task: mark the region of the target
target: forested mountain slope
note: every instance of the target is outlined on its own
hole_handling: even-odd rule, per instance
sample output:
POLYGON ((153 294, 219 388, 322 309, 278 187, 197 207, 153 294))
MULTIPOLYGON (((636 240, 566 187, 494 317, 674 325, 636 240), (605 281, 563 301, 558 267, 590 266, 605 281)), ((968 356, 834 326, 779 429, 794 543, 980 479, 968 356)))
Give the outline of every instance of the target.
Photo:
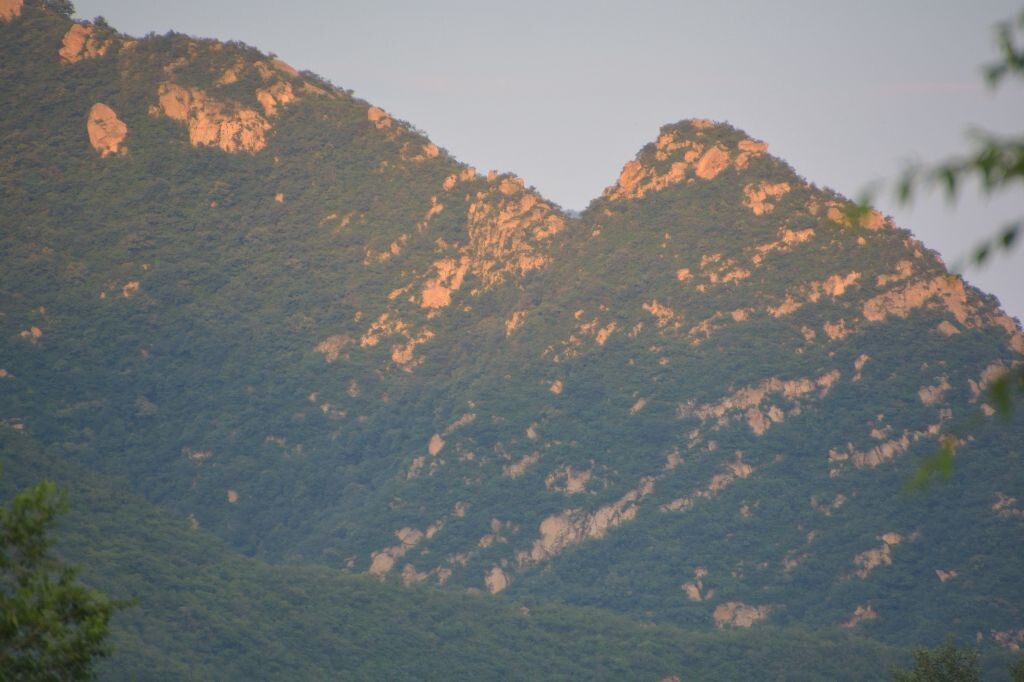
POLYGON ((137 602, 114 617, 114 655, 100 664, 100 679, 151 680, 182 679, 342 679, 365 680, 424 679, 657 679, 682 674, 688 679, 742 678, 751 668, 789 679, 882 679, 889 665, 905 662, 905 652, 846 633, 815 633, 795 628, 770 628, 756 632, 694 632, 667 625, 635 621, 612 612, 531 601, 528 606, 493 597, 451 594, 425 588, 396 588, 364 576, 347 576, 319 566, 272 566, 239 555, 211 536, 172 519, 128 491, 121 478, 104 479, 65 461, 54 461, 23 433, 0 426, 0 454, 5 465, 0 491, 5 497, 17 486, 48 476, 71 490, 72 510, 59 528, 60 552, 86 564, 83 578, 118 598, 136 597, 137 602), (791 676, 790 656, 795 650, 808 665, 803 678, 791 676))
POLYGON ((571 217, 514 176, 468 169, 406 123, 319 78, 244 46, 173 34, 136 39, 15 1, 0 22, 0 359, 0 419, 40 441, 49 458, 122 481, 165 513, 261 562, 319 564, 326 575, 364 572, 390 581, 594 606, 696 629, 796 626, 848 629, 889 643, 938 642, 948 631, 996 647, 1024 643, 1021 543, 1024 524, 1021 421, 997 424, 983 388, 1024 353, 1024 335, 993 299, 950 275, 936 255, 879 214, 857 215, 848 201, 803 179, 763 143, 730 126, 696 119, 665 126, 579 218, 571 217), (955 428, 962 436, 953 482, 909 497, 900 491, 942 433, 955 428))

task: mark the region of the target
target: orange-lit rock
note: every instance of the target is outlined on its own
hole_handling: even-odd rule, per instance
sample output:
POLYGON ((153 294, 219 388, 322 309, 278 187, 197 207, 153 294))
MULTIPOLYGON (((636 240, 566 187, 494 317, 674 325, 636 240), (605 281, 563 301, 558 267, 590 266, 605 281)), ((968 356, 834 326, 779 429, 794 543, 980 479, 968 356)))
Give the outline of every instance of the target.
POLYGON ((512 478, 516 478, 520 476, 525 472, 527 468, 539 461, 540 457, 540 453, 535 451, 529 454, 525 455, 517 461, 511 464, 503 466, 503 476, 512 478))
POLYGON ((63 38, 59 54, 61 61, 66 64, 71 64, 86 59, 96 58, 105 55, 113 41, 96 38, 96 30, 92 25, 75 23, 69 29, 63 38))
POLYGON ((0 21, 10 22, 20 16, 24 4, 24 0, 0 0, 0 21))
POLYGON ((521 327, 527 314, 527 311, 514 311, 510 317, 506 322, 505 329, 506 327, 506 336, 511 336, 515 331, 521 327))
POLYGON ((367 119, 375 125, 379 129, 383 129, 390 128, 392 124, 392 120, 389 114, 383 110, 377 107, 371 106, 367 111, 367 119))
POLYGON ((777 200, 790 191, 790 185, 786 182, 772 184, 763 181, 756 186, 748 184, 744 187, 745 203, 755 215, 763 215, 774 211, 774 203, 768 200, 777 200))
POLYGON ((278 81, 269 87, 260 89, 256 91, 256 95, 257 99, 263 108, 265 116, 269 118, 277 115, 280 107, 295 101, 296 97, 290 83, 283 81, 278 81))
POLYGON ((867 550, 855 556, 853 562, 856 567, 853 574, 864 580, 874 569, 883 566, 888 566, 892 564, 892 554, 891 547, 898 545, 902 542, 902 536, 897 533, 887 533, 879 537, 883 543, 878 547, 867 550))
POLYGON ((785 380, 773 377, 755 385, 742 388, 713 403, 703 404, 688 402, 679 405, 677 411, 679 417, 696 417, 706 424, 713 424, 717 430, 735 421, 746 421, 755 433, 762 433, 774 422, 782 421, 785 414, 781 411, 771 414, 770 408, 761 408, 762 403, 766 402, 774 396, 784 398, 793 405, 793 409, 799 409, 800 399, 812 399, 816 393, 818 399, 823 398, 841 376, 837 369, 820 374, 816 379, 808 378, 785 380))
POLYGON ((657 326, 661 328, 665 327, 672 321, 675 316, 675 312, 670 308, 661 304, 656 300, 652 300, 651 302, 642 304, 643 309, 653 315, 657 320, 657 326))
POLYGON ((123 144, 128 132, 127 126, 107 104, 97 103, 92 106, 87 119, 87 131, 91 146, 103 157, 127 153, 127 148, 123 144))
POLYGON ((883 274, 876 277, 876 286, 880 287, 909 278, 913 273, 913 265, 911 261, 907 260, 902 260, 897 263, 896 272, 892 274, 883 274))
POLYGON ((755 607, 739 602, 732 601, 718 605, 713 612, 713 618, 717 628, 722 629, 726 627, 741 628, 749 628, 755 623, 768 617, 772 607, 764 606, 755 607))
POLYGON ((863 306, 863 317, 870 322, 882 321, 889 316, 905 318, 913 311, 926 306, 943 307, 949 310, 961 324, 966 323, 970 313, 963 281, 957 276, 941 275, 932 279, 913 282, 901 288, 888 291, 865 302, 863 306))
POLYGON ((715 146, 707 150, 697 163, 695 170, 697 177, 706 180, 710 180, 715 177, 728 166, 730 158, 727 150, 719 146, 715 146))
POLYGON ((587 486, 593 475, 593 469, 579 470, 563 464, 545 478, 545 485, 548 490, 562 492, 569 495, 586 492, 587 486))
POLYGON ((505 590, 509 583, 509 579, 506 573, 498 566, 494 566, 491 570, 485 577, 485 584, 488 590, 491 594, 495 594, 505 590))
POLYGON ((831 340, 838 340, 843 338, 851 332, 851 329, 847 327, 844 320, 842 319, 834 323, 830 322, 825 322, 823 325, 823 330, 828 338, 831 340))
POLYGON ((918 392, 919 399, 923 405, 930 406, 935 404, 941 401, 945 392, 949 390, 951 387, 946 376, 941 376, 938 384, 931 386, 922 387, 918 392))
POLYGON ((876 611, 870 606, 858 606, 849 620, 843 623, 840 627, 847 629, 851 629, 855 627, 863 621, 876 619, 878 616, 876 611))
POLYGON ((568 547, 578 544, 584 540, 603 538, 609 530, 635 518, 638 508, 637 503, 654 490, 654 478, 644 478, 637 488, 630 490, 618 500, 601 507, 590 514, 578 509, 571 509, 544 519, 539 526, 539 536, 534 542, 529 552, 522 552, 517 555, 521 566, 549 559, 559 554, 568 547))
POLYGON ((394 532, 400 543, 371 554, 371 564, 368 571, 371 575, 384 575, 392 570, 397 560, 402 557, 411 549, 419 544, 425 536, 423 532, 416 529, 406 527, 394 532))
POLYGON ((743 152, 754 153, 766 153, 768 149, 768 144, 761 141, 750 139, 749 138, 740 141, 737 146, 738 149, 743 152))
POLYGON ((707 569, 698 566, 694 571, 694 576, 693 580, 682 584, 681 588, 690 601, 697 602, 708 600, 714 596, 714 590, 704 590, 703 578, 708 575, 707 569))
POLYGON ((271 60, 272 65, 280 72, 292 77, 299 77, 300 75, 299 71, 282 60, 275 58, 271 60))
POLYGON ((440 308, 450 305, 452 293, 461 287, 469 265, 468 258, 464 256, 458 261, 449 258, 434 262, 436 276, 427 280, 421 293, 421 306, 425 308, 440 308))
POLYGON ((332 363, 336 361, 344 348, 354 343, 353 338, 345 334, 341 334, 328 337, 314 348, 314 351, 323 354, 327 363, 332 363))
POLYGON ((565 221, 552 206, 531 192, 518 192, 509 196, 493 186, 486 191, 477 193, 476 198, 467 209, 467 229, 469 241, 462 253, 468 258, 469 269, 481 282, 485 289, 491 288, 509 276, 520 276, 543 267, 549 262, 548 241, 565 227, 565 221))
POLYGON ((234 103, 224 102, 207 96, 205 92, 194 88, 187 89, 173 83, 162 83, 158 89, 159 107, 167 117, 187 125, 190 143, 194 146, 215 146, 227 152, 245 152, 254 153, 266 147, 266 133, 272 126, 257 112, 234 103))
MULTIPOLYGON (((729 486, 739 479, 746 479, 754 473, 754 468, 742 460, 742 452, 737 451, 734 460, 725 462, 722 473, 713 475, 707 485, 693 491, 690 495, 675 499, 658 507, 661 512, 684 512, 693 508, 698 501, 712 499, 721 491, 729 486)), ((709 450, 715 449, 709 446, 709 450)))

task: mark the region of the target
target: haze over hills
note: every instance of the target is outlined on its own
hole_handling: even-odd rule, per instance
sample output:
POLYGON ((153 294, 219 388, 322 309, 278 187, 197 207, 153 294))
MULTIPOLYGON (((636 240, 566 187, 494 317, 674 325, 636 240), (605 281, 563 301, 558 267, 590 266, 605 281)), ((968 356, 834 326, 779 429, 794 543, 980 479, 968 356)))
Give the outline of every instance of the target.
MULTIPOLYGON (((244 46, 172 34, 138 39, 13 0, 0 4, 0 92, 7 107, 0 121, 0 288, 0 414, 5 430, 5 480, 57 475, 85 500, 122 481, 127 502, 112 512, 83 506, 73 549, 100 562, 93 579, 114 589, 141 562, 150 571, 188 546, 222 557, 208 576, 210 593, 223 594, 246 584, 272 586, 208 650, 153 653, 180 628, 173 599, 146 602, 119 625, 126 664, 108 672, 146 676, 148 656, 168 670, 261 650, 284 635, 259 628, 281 582, 299 581, 308 594, 357 594, 364 613, 385 602, 388 615, 423 608, 477 632, 492 607, 501 628, 516 629, 537 607, 553 615, 530 636, 571 648, 589 661, 547 670, 551 676, 714 676, 720 643, 742 642, 752 663, 786 637, 818 654, 808 678, 882 674, 900 646, 941 641, 948 631, 997 653, 1024 644, 1020 547, 1024 522, 1020 421, 993 426, 984 386, 1024 354, 1024 333, 988 296, 950 275, 936 255, 879 213, 858 214, 844 198, 816 187, 738 128, 697 118, 665 125, 579 217, 566 214, 514 175, 476 173, 402 121, 311 74, 244 46), (708 657, 653 655, 641 667, 624 646, 615 664, 594 663, 585 616, 663 653, 686 636, 707 644, 708 657), (951 484, 909 497, 899 491, 944 432, 969 423, 951 484), (136 515, 148 516, 165 541, 112 540, 109 556, 94 547, 108 537, 138 538, 136 515), (834 646, 853 653, 829 663, 834 646)), ((523 640, 492 647, 477 640, 461 671, 487 675, 515 662, 523 640), (474 668, 474 654, 496 668, 474 668)), ((190 586, 185 576, 160 576, 160 595, 190 586)), ((234 600, 205 604, 202 619, 222 619, 234 600)), ((338 627, 291 609, 297 627, 338 627)), ((390 668, 391 674, 440 676, 442 669, 390 668)), ((340 664, 327 656, 307 674, 326 676, 340 664)), ((322 653, 351 640, 344 634, 322 643, 322 653)), ((407 650, 412 666, 429 644, 407 650)))

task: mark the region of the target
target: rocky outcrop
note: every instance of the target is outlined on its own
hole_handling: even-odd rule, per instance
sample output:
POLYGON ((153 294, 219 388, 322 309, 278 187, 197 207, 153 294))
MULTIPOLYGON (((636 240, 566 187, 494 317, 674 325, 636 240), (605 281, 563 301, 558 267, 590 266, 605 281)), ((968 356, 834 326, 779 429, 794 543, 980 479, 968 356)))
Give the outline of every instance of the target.
POLYGON ((374 124, 377 129, 386 129, 392 126, 393 121, 389 114, 383 110, 374 106, 370 106, 367 111, 367 119, 374 124))
POLYGON ((440 434, 435 433, 431 437, 428 443, 428 454, 435 457, 445 447, 445 441, 440 434))
POLYGON ((24 0, 0 0, 0 21, 10 22, 19 17, 23 8, 24 0))
POLYGON ((769 243, 757 246, 754 254, 751 258, 752 263, 756 265, 760 265, 768 254, 776 251, 783 252, 789 251, 792 246, 806 242, 815 237, 815 231, 812 227, 799 230, 794 230, 784 227, 779 229, 779 239, 769 243))
POLYGON ((92 147, 103 157, 127 153, 127 147, 123 144, 128 132, 126 124, 120 120, 114 110, 104 103, 97 103, 92 106, 87 119, 87 133, 92 147))
POLYGON ((756 607, 739 602, 732 601, 718 605, 713 612, 713 619, 716 627, 722 629, 727 627, 738 628, 750 628, 754 623, 766 619, 771 611, 771 606, 760 606, 756 607))
POLYGON ((313 351, 323 354, 327 362, 330 363, 337 361, 346 347, 354 343, 354 338, 344 334, 339 334, 328 337, 318 344, 313 351))
POLYGON ((490 288, 503 281, 507 275, 521 276, 547 265, 549 257, 546 245, 553 236, 565 228, 565 219, 548 203, 542 200, 533 192, 524 190, 522 181, 505 180, 489 185, 487 190, 478 192, 467 213, 468 244, 462 252, 468 257, 470 270, 479 278, 484 289, 490 288))
POLYGON ((853 562, 856 567, 852 574, 864 580, 875 569, 882 566, 888 566, 892 564, 892 547, 899 545, 904 539, 899 533, 889 532, 879 537, 882 543, 879 547, 870 549, 860 553, 854 557, 853 562))
POLYGON ((772 212, 775 206, 775 202, 791 190, 788 182, 776 183, 768 183, 763 181, 756 185, 749 184, 744 187, 745 205, 749 207, 755 215, 759 216, 772 212))
POLYGON ((264 117, 254 110, 246 108, 236 103, 223 101, 210 97, 203 91, 196 88, 185 88, 176 84, 167 82, 158 87, 159 111, 171 119, 187 125, 190 143, 194 146, 214 146, 230 153, 247 152, 252 154, 266 147, 266 133, 272 128, 264 117))
POLYGON ((485 577, 485 584, 488 590, 491 594, 495 594, 506 589, 510 581, 507 575, 502 568, 495 565, 485 577))
POLYGON ((996 492, 996 502, 991 505, 991 509, 1001 518, 1010 519, 1024 519, 1024 510, 1018 508, 1016 498, 1001 492, 996 492))
MULTIPOLYGON (((360 348, 374 348, 383 340, 390 337, 399 337, 391 346, 391 361, 403 370, 411 373, 424 360, 423 356, 416 355, 416 349, 434 338, 435 332, 426 327, 411 324, 400 318, 397 310, 391 309, 382 313, 367 329, 360 338, 359 343, 360 348)), ((405 287, 392 292, 392 298, 396 298, 409 287, 405 287)))
POLYGON ((839 380, 841 374, 837 369, 824 373, 813 379, 807 378, 784 380, 774 377, 764 380, 760 384, 743 388, 713 403, 701 404, 689 401, 678 406, 677 414, 680 418, 691 417, 699 418, 704 426, 710 424, 713 431, 722 428, 734 421, 745 421, 756 434, 761 435, 774 422, 782 422, 787 414, 776 405, 761 406, 770 398, 782 399, 790 403, 789 414, 794 416, 801 413, 801 401, 826 396, 835 382, 839 380))
POLYGON ((791 314, 807 303, 816 303, 826 295, 834 299, 843 296, 860 278, 860 272, 853 271, 845 275, 835 274, 822 281, 814 281, 799 285, 786 293, 784 300, 778 306, 769 306, 766 311, 776 317, 780 317, 791 314))
POLYGON ((421 305, 425 308, 439 308, 448 306, 451 302, 452 293, 460 289, 470 264, 468 257, 463 256, 457 261, 451 257, 434 262, 435 277, 428 279, 424 285, 421 295, 421 305))
POLYGON ((528 312, 525 310, 513 311, 513 312, 506 322, 505 326, 506 332, 506 336, 510 336, 518 329, 522 326, 528 312))
POLYGON ((738 170, 746 169, 751 159, 765 154, 768 147, 764 143, 748 139, 741 140, 733 147, 729 148, 721 143, 709 141, 705 131, 714 128, 715 124, 700 118, 664 128, 655 145, 653 159, 644 155, 625 164, 616 185, 605 190, 604 197, 609 200, 636 199, 679 183, 692 182, 696 179, 710 181, 731 166, 738 170))
MULTIPOLYGON (((363 347, 374 346, 383 336, 404 335, 408 343, 393 347, 393 361, 407 371, 414 369, 423 359, 414 355, 415 347, 432 339, 435 333, 423 327, 416 328, 401 318, 410 319, 400 311, 406 300, 403 294, 418 287, 420 293, 409 296, 407 300, 428 311, 428 319, 439 315, 454 302, 456 292, 465 289, 470 297, 500 285, 507 278, 518 278, 547 265, 550 260, 551 238, 565 227, 566 221, 551 204, 543 201, 517 177, 493 175, 485 188, 465 197, 469 202, 466 215, 466 240, 449 244, 443 237, 435 240, 438 255, 425 274, 415 275, 389 294, 390 306, 360 340, 363 347)), ((435 195, 422 218, 416 225, 415 234, 428 232, 432 218, 446 209, 435 195)), ((383 254, 376 256, 368 250, 364 264, 383 262, 398 254, 411 235, 405 234, 383 254)), ((444 188, 453 187, 455 182, 474 180, 476 171, 465 169, 460 174, 448 176, 444 188)), ((525 311, 519 311, 509 322, 506 333, 510 335, 521 321, 525 311)), ((614 326, 599 333, 602 343, 613 330, 614 326)))
POLYGON ((75 23, 71 26, 63 38, 59 54, 62 63, 71 64, 87 59, 97 58, 105 55, 114 42, 98 36, 96 29, 92 25, 75 23))
POLYGON ((697 567, 694 571, 694 576, 693 580, 682 584, 681 588, 691 602, 699 602, 709 600, 713 598, 715 593, 714 589, 706 590, 702 579, 708 575, 707 569, 703 567, 697 567))
MULTIPOLYGON (((657 327, 662 328, 666 327, 676 316, 675 311, 668 307, 659 303, 656 299, 651 301, 643 303, 642 308, 656 318, 657 322, 657 327)), ((681 323, 681 319, 678 321, 681 323)))
POLYGON ((753 467, 742 460, 742 452, 737 451, 734 461, 724 463, 724 471, 711 477, 707 485, 694 491, 688 496, 675 499, 660 506, 659 511, 664 512, 683 512, 691 510, 699 500, 708 500, 713 498, 721 491, 739 479, 747 479, 754 471, 753 467))
POLYGON ((891 222, 875 209, 864 209, 851 202, 832 199, 824 201, 812 199, 806 204, 806 210, 813 216, 822 216, 834 223, 847 228, 855 225, 870 231, 877 231, 887 227, 892 227, 891 222))
POLYGON ((504 465, 502 471, 502 476, 510 478, 517 478, 525 473, 528 468, 539 461, 540 457, 540 453, 535 451, 522 457, 518 460, 510 464, 504 465))
POLYGON ((604 537, 609 530, 635 518, 638 511, 638 502, 654 491, 655 478, 644 478, 638 487, 630 490, 615 502, 605 505, 589 513, 580 509, 570 509, 544 519, 538 529, 539 535, 529 551, 521 551, 516 554, 521 567, 547 560, 559 554, 567 548, 589 539, 599 539, 604 537))
POLYGON ((927 280, 916 281, 901 288, 888 291, 866 301, 863 306, 863 317, 870 322, 879 322, 890 316, 905 318, 914 310, 927 306, 943 307, 950 311, 961 324, 966 323, 970 316, 967 295, 962 279, 954 276, 943 275, 927 280))
POLYGON ((592 469, 577 469, 568 465, 562 465, 545 477, 545 485, 548 490, 560 492, 570 495, 586 492, 587 486, 593 475, 592 469))
POLYGON ((1024 628, 1019 629, 1003 631, 990 630, 990 635, 995 642, 1013 652, 1020 652, 1024 646, 1024 628))
POLYGON ((256 90, 256 97, 262 107, 263 107, 265 116, 269 118, 277 116, 280 107, 291 103, 296 100, 296 96, 293 91, 291 84, 285 81, 278 81, 267 87, 256 90))
POLYGON ((936 385, 922 387, 918 392, 918 397, 922 404, 926 406, 931 406, 941 401, 944 395, 951 387, 946 376, 942 376, 936 385))
POLYGON ((876 277, 876 286, 880 287, 909 278, 913 273, 913 263, 909 260, 904 259, 897 263, 895 272, 891 274, 881 274, 876 277))
POLYGON ((874 468, 893 459, 909 450, 912 445, 924 439, 938 438, 944 423, 951 418, 951 411, 943 408, 939 413, 937 422, 917 431, 905 430, 899 437, 888 439, 889 427, 884 429, 876 428, 872 430, 872 437, 883 441, 876 445, 863 451, 856 449, 849 441, 844 451, 834 447, 828 452, 829 473, 830 477, 838 477, 849 462, 857 469, 874 468))
POLYGON ((416 529, 406 527, 395 531, 395 535, 399 540, 399 544, 384 549, 373 553, 371 557, 371 564, 368 571, 371 575, 384 575, 392 570, 397 560, 405 555, 407 551, 419 544, 424 539, 424 533, 416 529))
POLYGON ((877 612, 869 605, 867 606, 857 606, 850 619, 839 626, 845 629, 850 629, 854 628, 862 622, 876 619, 878 616, 877 612))

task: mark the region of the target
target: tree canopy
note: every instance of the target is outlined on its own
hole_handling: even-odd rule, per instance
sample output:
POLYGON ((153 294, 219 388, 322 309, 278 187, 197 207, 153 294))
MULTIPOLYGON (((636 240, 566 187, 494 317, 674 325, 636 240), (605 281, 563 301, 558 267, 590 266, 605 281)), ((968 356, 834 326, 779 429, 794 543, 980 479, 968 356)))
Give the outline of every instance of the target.
POLYGON ((92 679, 95 659, 111 652, 105 642, 110 619, 117 606, 101 594, 78 582, 76 568, 61 561, 52 552, 50 532, 57 518, 67 507, 66 494, 48 480, 20 492, 6 508, 0 508, 0 614, 0 678, 7 680, 75 680, 92 679))

